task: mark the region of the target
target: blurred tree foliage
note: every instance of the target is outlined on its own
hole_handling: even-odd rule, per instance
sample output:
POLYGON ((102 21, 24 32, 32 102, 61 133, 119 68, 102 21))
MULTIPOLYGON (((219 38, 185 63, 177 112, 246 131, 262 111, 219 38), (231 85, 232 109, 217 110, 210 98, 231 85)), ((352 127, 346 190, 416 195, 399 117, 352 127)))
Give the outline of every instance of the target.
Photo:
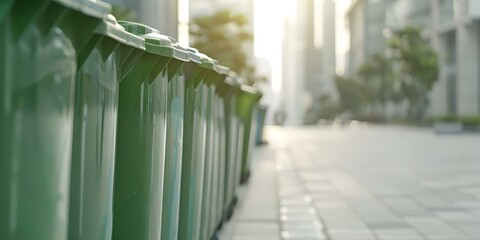
POLYGON ((191 45, 196 48, 201 52, 217 60, 223 65, 227 66, 237 73, 242 77, 246 79, 246 83, 250 85, 267 80, 265 77, 256 75, 256 70, 248 58, 246 51, 246 45, 253 41, 253 34, 247 28, 248 19, 245 15, 233 12, 229 10, 221 10, 211 15, 195 17, 190 24, 190 31, 191 45))
POLYGON ((403 29, 395 30, 389 40, 389 48, 391 52, 391 58, 398 67, 398 71, 395 72, 397 80, 400 84, 400 96, 408 102, 408 117, 417 120, 421 120, 429 103, 428 97, 428 93, 433 87, 438 78, 439 67, 438 64, 438 57, 436 53, 422 38, 419 29, 412 27, 407 27, 403 29))
POLYGON ((338 102, 335 101, 331 94, 326 93, 321 95, 315 100, 315 104, 313 104, 311 108, 306 113, 305 120, 305 124, 317 124, 319 119, 328 120, 333 120, 339 113, 340 107, 338 102))
POLYGON ((365 99, 367 104, 371 105, 374 110, 375 114, 384 115, 386 106, 388 102, 398 100, 398 95, 395 90, 395 85, 392 68, 392 60, 380 54, 375 54, 363 64, 358 71, 358 76, 362 81, 365 86, 365 99))
POLYGON ((341 109, 348 111, 357 112, 361 110, 368 98, 367 90, 364 85, 360 82, 353 79, 337 76, 335 77, 335 82, 338 92, 340 98, 340 102, 339 102, 341 109))
POLYGON ((386 54, 375 54, 366 60, 358 70, 357 75, 351 79, 336 76, 336 84, 340 99, 340 112, 347 110, 353 111, 358 116, 363 117, 380 119, 385 117, 386 105, 390 103, 406 102, 408 106, 407 113, 407 119, 418 121, 422 120, 429 103, 428 98, 428 94, 434 85, 438 78, 439 67, 438 64, 438 57, 435 51, 422 39, 420 30, 414 27, 408 27, 394 30, 391 35, 387 40, 388 42, 386 54))

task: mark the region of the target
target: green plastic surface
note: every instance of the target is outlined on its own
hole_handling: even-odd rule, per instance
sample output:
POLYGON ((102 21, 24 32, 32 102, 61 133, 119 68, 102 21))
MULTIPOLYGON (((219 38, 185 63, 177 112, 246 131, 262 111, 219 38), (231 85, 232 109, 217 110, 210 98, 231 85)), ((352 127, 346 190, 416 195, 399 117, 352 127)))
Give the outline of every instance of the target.
POLYGON ((218 207, 217 199, 218 193, 219 160, 220 142, 220 136, 218 119, 217 114, 218 107, 216 94, 214 94, 213 98, 211 115, 212 113, 212 128, 213 136, 210 143, 213 143, 213 147, 211 159, 212 163, 211 172, 211 186, 210 184, 211 191, 209 212, 209 224, 208 229, 209 227, 210 232, 215 233, 217 226, 217 214, 216 214, 218 207))
POLYGON ((2 53, 0 86, 6 86, 0 90, 0 133, 0 150, 5 158, 0 163, 0 191, 7 194, 0 195, 0 236, 9 239, 63 239, 67 238, 69 186, 73 119, 73 101, 78 52, 86 45, 96 26, 100 23, 100 19, 85 15, 79 9, 84 6, 80 3, 65 4, 53 1, 25 1, 17 0, 13 5, 1 24, 2 41, 0 49, 2 53), (82 26, 76 26, 77 22, 82 22, 82 26))
POLYGON ((188 61, 188 53, 186 49, 182 48, 170 38, 164 35, 159 34, 157 30, 144 25, 130 22, 119 22, 126 30, 134 34, 142 36, 145 40, 146 51, 157 56, 162 56, 169 59, 168 63, 165 69, 165 75, 168 80, 167 95, 166 138, 164 182, 163 193, 163 202, 161 226, 161 230, 162 239, 177 239, 178 233, 178 225, 180 197, 180 188, 182 157, 183 131, 184 105, 184 99, 185 83, 183 67, 184 63, 188 61))
POLYGON ((189 56, 189 60, 198 64, 201 64, 202 62, 202 56, 198 51, 198 50, 194 48, 189 47, 185 50, 187 50, 189 56))
MULTIPOLYGON (((167 67, 170 59, 147 51, 135 50, 129 54, 129 59, 122 64, 122 79, 120 83, 115 171, 114 183, 113 239, 160 239, 161 232, 163 188, 167 117, 168 80, 167 67), (134 62, 129 61, 132 55, 139 55, 138 60, 134 62), (123 71, 127 66, 134 66, 130 71, 123 71)), ((127 31, 136 30, 122 24, 127 31)), ((143 39, 144 35, 139 34, 143 39)), ((139 33, 131 31, 135 34, 139 33)))
MULTIPOLYGON (((206 130, 206 141, 207 143, 205 152, 204 185, 202 200, 201 218, 200 233, 200 239, 211 239, 213 232, 211 225, 212 191, 213 176, 214 154, 215 139, 214 126, 214 118, 213 114, 215 90, 214 86, 211 81, 207 81, 207 95, 206 120, 207 125, 206 130)), ((207 76, 207 80, 214 74, 211 70, 207 76)))
MULTIPOLYGON (((117 24, 113 17, 103 21, 96 29, 94 34, 87 45, 79 55, 78 68, 75 91, 74 120, 74 133, 73 137, 69 221, 69 239, 111 239, 112 234, 113 210, 113 184, 115 153, 115 139, 117 127, 117 119, 119 90, 119 83, 122 78, 120 64, 123 58, 131 57, 130 54, 122 54, 128 46, 131 52, 135 49, 141 49, 143 41, 140 37, 141 43, 131 41, 133 35, 123 30, 121 26, 117 24)), ((124 69, 125 72, 131 69, 124 69)), ((130 68, 134 66, 124 66, 130 68)))
POLYGON ((263 144, 263 132, 265 121, 267 111, 267 107, 262 105, 258 105, 257 108, 257 120, 256 118, 257 126, 255 136, 255 145, 259 145, 263 144))
POLYGON ((178 239, 182 239, 186 240, 193 239, 199 239, 200 231, 201 212, 204 182, 204 168, 205 146, 210 143, 206 142, 206 110, 207 88, 204 83, 204 79, 209 71, 200 67, 201 59, 194 51, 190 55, 190 63, 185 65, 186 79, 184 121, 183 149, 182 172, 179 217, 178 239))
POLYGON ((118 81, 118 71, 116 67, 118 55, 114 51, 119 43, 108 39, 102 40, 98 39, 95 48, 90 53, 84 64, 79 69, 77 75, 75 101, 74 134, 72 152, 71 188, 69 222, 69 239, 111 239, 112 221, 112 204, 116 121, 117 117, 118 81))
POLYGON ((4 157, 0 163, 0 191, 7 194, 0 195, 0 236, 9 239, 105 239, 183 239, 210 239, 233 206, 240 175, 248 172, 257 102, 261 95, 255 89, 239 85, 238 78, 227 68, 195 50, 182 47, 173 39, 148 26, 131 22, 117 22, 109 13, 111 6, 102 2, 87 0, 3 1, 0 5, 0 87, 0 151, 4 157))
POLYGON ((95 33, 107 36, 113 39, 122 44, 142 49, 145 49, 145 44, 144 39, 126 31, 124 27, 117 23, 116 19, 113 15, 109 14, 105 20, 104 18, 104 23, 99 25, 96 29, 95 33))
POLYGON ((241 181, 246 181, 250 173, 250 168, 251 150, 253 146, 255 140, 256 120, 256 105, 260 99, 262 95, 259 91, 252 87, 245 85, 241 85, 240 90, 241 90, 238 105, 238 111, 244 123, 244 129, 243 150, 242 157, 241 176, 241 181))
POLYGON ((214 160, 215 162, 213 175, 214 179, 213 185, 212 214, 211 223, 214 231, 220 224, 223 220, 223 210, 224 212, 223 203, 225 178, 225 128, 223 99, 217 94, 215 96, 215 108, 214 112, 215 122, 215 129, 216 141, 215 147, 216 147, 214 160))
POLYGON ((4 18, 10 10, 13 4, 13 0, 5 0, 0 3, 0 23, 2 23, 4 19, 4 18))
POLYGON ((145 40, 145 46, 147 51, 155 54, 163 56, 177 59, 181 61, 189 61, 189 55, 186 49, 180 46, 171 38, 165 35, 159 34, 157 30, 142 24, 132 22, 124 21, 119 21, 120 26, 121 25, 129 32, 136 35, 141 35, 145 40))
POLYGON ((233 114, 232 117, 233 117, 237 127, 233 130, 236 136, 236 144, 234 157, 233 174, 232 179, 233 177, 233 189, 231 190, 234 203, 235 201, 235 193, 237 188, 241 182, 241 171, 242 165, 244 144, 245 132, 245 122, 239 111, 240 99, 242 92, 238 83, 238 75, 230 73, 231 78, 227 78, 225 82, 226 83, 234 88, 235 92, 234 96, 235 102, 231 104, 232 109, 230 110, 233 114))
POLYGON ((164 186, 162 220, 162 239, 178 239, 178 226, 180 198, 180 189, 182 161, 183 141, 184 107, 185 77, 184 79, 183 68, 184 62, 173 58, 168 64, 167 73, 169 78, 168 87, 167 125, 167 132, 165 158, 165 167, 164 186))
POLYGON ((235 180, 235 171, 237 158, 236 158, 240 143, 237 142, 238 136, 238 117, 236 112, 237 96, 240 89, 238 84, 236 84, 236 73, 230 72, 226 79, 216 88, 224 102, 224 106, 225 138, 225 157, 224 161, 225 167, 225 175, 224 180, 225 184, 223 190, 223 220, 229 220, 233 213, 233 209, 236 203, 236 189, 238 185, 238 181, 235 180))

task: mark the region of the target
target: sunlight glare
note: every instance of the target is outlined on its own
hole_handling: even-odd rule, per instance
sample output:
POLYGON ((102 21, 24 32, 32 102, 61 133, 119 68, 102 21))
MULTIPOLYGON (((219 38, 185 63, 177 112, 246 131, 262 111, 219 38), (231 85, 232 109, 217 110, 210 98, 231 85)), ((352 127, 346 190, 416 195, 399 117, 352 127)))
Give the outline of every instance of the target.
POLYGON ((282 42, 285 17, 295 17, 295 0, 291 0, 279 1, 274 4, 269 0, 255 0, 254 4, 255 8, 254 15, 254 32, 255 36, 254 49, 254 53, 257 58, 264 58, 269 61, 272 73, 270 81, 273 91, 278 93, 281 89, 281 84, 282 78, 281 74, 282 70, 282 42))

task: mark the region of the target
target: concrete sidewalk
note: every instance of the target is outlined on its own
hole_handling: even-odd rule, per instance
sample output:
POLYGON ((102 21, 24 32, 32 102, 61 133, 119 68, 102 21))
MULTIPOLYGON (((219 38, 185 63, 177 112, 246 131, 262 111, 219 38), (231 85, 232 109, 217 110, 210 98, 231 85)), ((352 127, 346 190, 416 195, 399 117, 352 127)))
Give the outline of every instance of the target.
POLYGON ((275 174, 275 154, 274 150, 267 146, 255 149, 254 156, 252 163, 252 167, 253 171, 251 177, 246 185, 241 187, 239 195, 239 204, 231 220, 223 228, 218 237, 222 240, 276 240, 280 239, 280 234, 278 207, 278 201, 275 174))
POLYGON ((436 135, 429 129, 410 128, 386 126, 355 126, 348 127, 282 128, 268 128, 268 146, 256 149, 253 162, 251 181, 242 194, 243 198, 232 221, 225 226, 221 234, 221 239, 321 239, 344 240, 447 240, 480 240, 480 136, 471 134, 445 135, 436 135))

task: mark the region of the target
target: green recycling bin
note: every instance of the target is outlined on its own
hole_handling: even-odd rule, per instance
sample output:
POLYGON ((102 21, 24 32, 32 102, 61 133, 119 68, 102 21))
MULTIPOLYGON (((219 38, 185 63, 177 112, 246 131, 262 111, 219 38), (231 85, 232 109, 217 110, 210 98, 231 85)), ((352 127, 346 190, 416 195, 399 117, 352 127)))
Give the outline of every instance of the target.
POLYGON ((191 56, 195 56, 184 68, 186 77, 184 133, 183 144, 183 151, 182 174, 181 185, 179 229, 179 239, 191 240, 192 239, 200 239, 200 227, 201 221, 202 201, 205 194, 204 182, 205 156, 206 146, 210 144, 206 141, 207 129, 207 118, 206 114, 208 89, 206 82, 207 74, 213 69, 214 65, 213 61, 206 56, 193 49, 189 49, 191 56), (197 62, 193 63, 196 57, 197 62))
POLYGON ((218 86, 218 91, 224 102, 224 109, 225 135, 226 139, 225 140, 225 177, 223 204, 223 219, 228 220, 232 216, 236 201, 236 197, 235 192, 238 181, 235 181, 235 174, 236 160, 238 144, 237 140, 238 130, 238 118, 236 114, 236 105, 237 97, 236 95, 239 91, 239 84, 237 84, 235 80, 237 76, 235 73, 231 72, 227 77, 223 83, 218 86))
POLYGON ((202 202, 201 214, 200 233, 200 239, 209 239, 211 235, 209 228, 208 230, 209 223, 208 219, 210 214, 209 208, 211 204, 210 200, 211 194, 211 172, 212 162, 211 160, 213 144, 212 139, 213 136, 212 131, 212 117, 211 113, 212 109, 212 104, 214 92, 212 85, 211 77, 215 63, 212 62, 212 70, 208 72, 205 78, 205 86, 207 90, 206 101, 206 110, 205 114, 206 118, 206 135, 205 139, 206 143, 205 146, 204 169, 204 174, 202 202))
POLYGON ((232 116, 235 120, 237 128, 235 129, 236 135, 236 141, 237 145, 236 146, 233 170, 233 188, 232 190, 235 198, 238 188, 241 183, 241 172, 243 155, 244 141, 244 137, 245 133, 244 128, 244 121, 240 114, 239 107, 239 103, 242 92, 240 83, 239 78, 233 78, 233 82, 236 90, 235 95, 235 112, 233 116, 232 116))
POLYGON ((162 222, 162 234, 161 239, 178 239, 178 231, 181 179, 182 168, 183 140, 184 111, 185 77, 183 67, 185 63, 189 61, 188 50, 175 43, 174 39, 170 38, 173 44, 173 57, 169 63, 167 69, 167 73, 169 81, 168 86, 167 124, 167 131, 165 161, 164 190, 163 199, 162 222))
POLYGON ((209 70, 204 80, 206 88, 206 139, 204 165, 204 186, 203 190, 201 214, 200 235, 200 239, 210 239, 213 233, 212 229, 210 226, 211 209, 212 205, 212 185, 213 179, 212 175, 214 162, 213 161, 215 143, 214 130, 214 118, 212 112, 214 108, 215 87, 214 82, 218 73, 217 61, 210 59, 208 66, 209 66, 209 70))
MULTIPOLYGON (((217 227, 217 214, 216 216, 218 205, 217 200, 218 192, 219 160, 220 142, 220 138, 217 113, 218 107, 216 94, 214 93, 212 100, 211 119, 212 123, 212 134, 210 142, 213 146, 212 145, 211 164, 210 173, 211 177, 210 184, 210 200, 208 225, 209 230, 211 235, 215 234, 217 227)), ((215 80, 219 76, 215 76, 215 80)))
POLYGON ((125 74, 120 83, 115 172, 114 183, 114 204, 113 239, 159 239, 161 235, 162 207, 165 158, 165 150, 167 138, 168 98, 168 72, 170 68, 170 64, 177 54, 174 45, 168 37, 160 34, 154 29, 141 24, 130 22, 119 22, 127 31, 144 39, 146 51, 136 51, 132 53, 142 55, 132 64, 130 59, 124 63, 121 69, 123 71, 125 67, 133 64, 133 68, 125 74))
POLYGON ((243 151, 242 155, 241 176, 241 184, 247 181, 249 177, 250 173, 250 163, 252 150, 254 146, 255 142, 256 123, 257 113, 257 105, 262 95, 256 88, 245 85, 241 85, 241 93, 239 97, 238 106, 239 115, 240 115, 243 121, 244 125, 243 151))
MULTIPOLYGON (((113 215, 113 184, 115 153, 115 139, 117 127, 117 118, 119 83, 122 78, 121 73, 122 65, 128 57, 135 59, 135 54, 131 55, 132 51, 144 51, 144 40, 129 33, 118 24, 113 16, 109 15, 96 29, 88 44, 79 54, 77 78, 75 90, 74 119, 71 178, 70 185, 69 239, 111 239, 113 215)), ((124 66, 123 72, 129 72, 133 66, 124 66)))
POLYGON ((219 164, 219 173, 218 192, 217 197, 218 199, 217 204, 218 208, 217 213, 217 221, 221 227, 224 219, 223 217, 225 212, 224 202, 226 179, 225 180, 226 174, 226 157, 227 159, 226 150, 226 141, 227 135, 225 116, 226 118, 225 111, 224 102, 223 98, 219 97, 218 106, 219 110, 217 115, 219 123, 220 141, 219 164))
POLYGON ((222 126, 223 120, 220 115, 222 110, 221 100, 218 94, 218 88, 219 84, 225 78, 229 71, 228 68, 217 64, 210 77, 212 91, 211 93, 211 112, 210 110, 211 118, 211 137, 209 142, 213 145, 211 149, 210 164, 210 198, 208 210, 208 228, 207 228, 211 235, 215 234, 216 231, 221 222, 220 216, 221 200, 220 195, 224 192, 220 189, 224 186, 221 184, 223 172, 223 165, 222 161, 223 145, 224 143, 222 135, 222 126))
POLYGON ((242 165, 244 149, 245 127, 245 122, 241 116, 240 115, 238 109, 238 103, 241 92, 240 89, 237 95, 237 109, 236 107, 237 113, 236 115, 237 125, 236 133, 237 137, 237 144, 235 160, 234 164, 234 178, 233 176, 234 182, 233 184, 234 188, 234 192, 235 194, 238 187, 242 182, 241 179, 242 165))
POLYGON ((101 21, 103 15, 90 7, 94 5, 83 1, 34 1, 18 0, 10 3, 2 1, 0 13, 0 54, 0 150, 2 157, 0 165, 0 237, 6 239, 66 239, 68 228, 68 208, 73 119, 73 102, 78 53, 84 48, 94 29, 101 21))

